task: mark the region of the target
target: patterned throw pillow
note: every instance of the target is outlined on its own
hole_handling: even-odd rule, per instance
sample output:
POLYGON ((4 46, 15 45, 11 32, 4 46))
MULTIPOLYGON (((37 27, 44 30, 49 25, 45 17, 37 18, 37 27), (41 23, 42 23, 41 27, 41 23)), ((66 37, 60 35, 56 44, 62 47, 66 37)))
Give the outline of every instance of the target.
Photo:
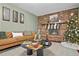
POLYGON ((0 32, 0 39, 4 39, 7 38, 7 37, 5 32, 0 32))
POLYGON ((7 39, 8 38, 13 38, 13 36, 12 32, 6 32, 7 39))

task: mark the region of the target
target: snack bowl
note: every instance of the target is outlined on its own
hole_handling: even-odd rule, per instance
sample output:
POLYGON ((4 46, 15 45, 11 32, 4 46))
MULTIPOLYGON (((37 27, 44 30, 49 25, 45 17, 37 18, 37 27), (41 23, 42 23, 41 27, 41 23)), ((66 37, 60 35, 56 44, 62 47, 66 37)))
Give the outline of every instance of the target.
POLYGON ((38 48, 39 47, 39 43, 32 43, 32 45, 34 48, 38 48))

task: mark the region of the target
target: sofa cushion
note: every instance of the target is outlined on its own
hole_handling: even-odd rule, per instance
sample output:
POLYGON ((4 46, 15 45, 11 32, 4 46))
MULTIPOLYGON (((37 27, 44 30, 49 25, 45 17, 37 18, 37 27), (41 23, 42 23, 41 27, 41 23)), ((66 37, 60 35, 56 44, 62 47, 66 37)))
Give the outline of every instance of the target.
POLYGON ((23 33, 21 32, 12 32, 13 36, 13 37, 22 36, 23 36, 23 33))
POLYGON ((17 42, 7 45, 9 44, 5 45, 0 46, 0 50, 7 48, 18 45, 22 43, 23 41, 19 42, 17 42))
POLYGON ((7 32, 0 32, 0 39, 4 39, 7 38, 6 33, 7 32))
POLYGON ((32 35, 32 32, 28 31, 23 32, 23 35, 28 35, 26 36, 32 35))
POLYGON ((6 40, 1 39, 0 42, 0 46, 3 45, 12 44, 18 42, 26 40, 25 39, 25 37, 18 36, 18 37, 5 39, 6 40), (6 42, 6 43, 5 44, 5 42, 6 42))
POLYGON ((26 40, 26 37, 22 36, 16 36, 18 37, 14 37, 14 38, 17 42, 20 41, 26 40))
POLYGON ((16 42, 16 40, 12 38, 8 39, 3 39, 5 40, 1 39, 0 41, 0 45, 4 45, 16 42))

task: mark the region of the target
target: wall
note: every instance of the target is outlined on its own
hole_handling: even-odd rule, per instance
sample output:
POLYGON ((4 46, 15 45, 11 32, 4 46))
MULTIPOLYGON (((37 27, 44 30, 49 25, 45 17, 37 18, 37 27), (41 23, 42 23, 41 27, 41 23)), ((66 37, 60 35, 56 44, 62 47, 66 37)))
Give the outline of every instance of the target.
MULTIPOLYGON (((34 15, 22 9, 17 7, 10 4, 0 4, 0 31, 36 31, 37 29, 37 25, 36 27, 37 23, 37 16, 34 15), (25 14, 23 15, 25 16, 24 19, 24 24, 21 24, 19 21, 18 23, 12 22, 13 16, 13 12, 12 14, 13 10, 15 10, 19 12, 20 14, 20 12, 25 14), (2 18, 2 7, 5 6, 9 8, 10 8, 10 21, 3 21, 2 18)), ((19 17, 18 17, 19 19, 21 18, 19 17)))
POLYGON ((78 8, 73 8, 75 9, 72 9, 61 11, 54 13, 48 14, 41 16, 38 17, 38 27, 41 31, 42 33, 42 37, 44 37, 45 39, 47 32, 49 34, 48 37, 49 40, 54 41, 63 41, 65 31, 67 30, 67 25, 66 27, 67 24, 66 23, 69 19, 71 17, 71 13, 73 13, 77 15, 78 13, 79 8, 78 10, 78 8), (51 24, 48 22, 50 22, 49 18, 50 20, 49 16, 53 15, 56 14, 58 15, 58 19, 62 21, 61 22, 64 24, 60 24, 60 29, 58 31, 58 35, 52 35, 50 34, 48 28, 47 30, 48 25, 46 24, 51 24))

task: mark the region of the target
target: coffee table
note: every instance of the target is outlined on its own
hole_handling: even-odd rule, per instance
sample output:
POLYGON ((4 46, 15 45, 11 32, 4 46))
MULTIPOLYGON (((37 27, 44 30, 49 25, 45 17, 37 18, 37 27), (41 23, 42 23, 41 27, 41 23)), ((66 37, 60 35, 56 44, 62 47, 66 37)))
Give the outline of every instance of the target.
MULTIPOLYGON (((43 56, 44 55, 44 51, 42 51, 46 48, 50 47, 52 44, 53 43, 49 42, 49 45, 44 47, 43 46, 35 50, 37 52, 37 56, 43 56)), ((21 46, 26 49, 27 49, 27 55, 32 55, 34 50, 34 49, 27 47, 27 44, 21 44, 21 46)), ((40 45, 41 45, 41 44, 40 43, 40 45)))
POLYGON ((43 56, 43 50, 42 46, 39 48, 35 49, 27 47, 27 44, 22 44, 21 46, 26 49, 27 49, 27 55, 32 55, 33 53, 33 51, 37 51, 37 56, 43 56))

